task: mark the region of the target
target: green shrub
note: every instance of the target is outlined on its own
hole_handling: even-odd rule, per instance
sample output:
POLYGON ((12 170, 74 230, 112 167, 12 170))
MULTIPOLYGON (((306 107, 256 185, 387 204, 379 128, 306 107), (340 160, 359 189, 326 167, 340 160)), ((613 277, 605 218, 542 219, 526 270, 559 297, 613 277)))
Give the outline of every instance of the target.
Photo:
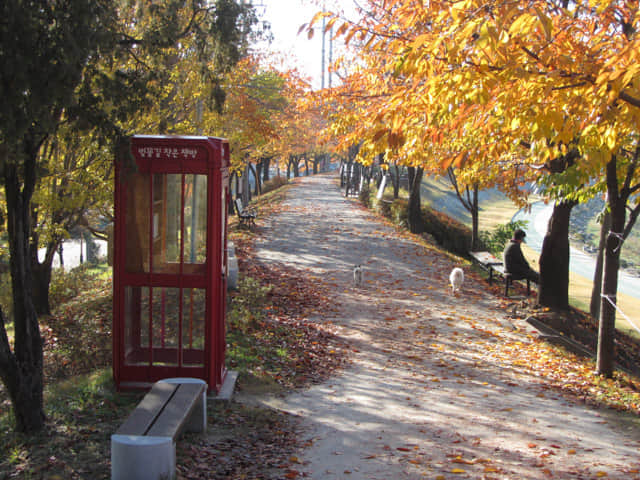
POLYGON ((408 203, 406 199, 397 198, 389 205, 390 215, 391 220, 395 224, 406 228, 408 225, 408 203))
POLYGON ((369 183, 364 183, 361 189, 358 197, 360 202, 368 208, 372 208, 375 197, 375 189, 371 189, 369 183))
POLYGON ((70 270, 57 269, 53 269, 49 292, 50 304, 54 307, 82 294, 84 292, 93 287, 102 279, 111 275, 111 269, 105 264, 96 265, 84 264, 70 270))
POLYGON ((263 183, 262 186, 262 194, 264 194, 275 190, 287 184, 288 182, 287 178, 283 176, 278 175, 263 183))
POLYGON ((391 207, 393 203, 393 199, 389 196, 386 196, 379 200, 375 198, 374 208, 377 213, 386 218, 391 219, 392 216, 391 207))
MULTIPOLYGON (((449 217, 445 214, 432 209, 424 204, 421 209, 425 231, 431 235, 443 248, 460 255, 466 255, 471 245, 471 230, 461 223, 449 217)), ((366 206, 368 201, 378 213, 388 219, 394 224, 404 228, 408 227, 408 200, 404 198, 393 199, 392 194, 386 195, 380 201, 376 197, 377 191, 368 191, 364 197, 361 193, 361 201, 366 206)))
POLYGON ((246 276, 241 276, 238 282, 238 288, 232 297, 227 314, 227 322, 230 328, 244 332, 252 331, 258 327, 260 322, 264 316, 264 309, 268 302, 267 296, 272 287, 268 286, 261 286, 259 280, 246 276))
POLYGON ((425 231, 433 236, 440 246, 449 251, 457 254, 466 256, 471 245, 472 232, 468 227, 443 213, 435 210, 428 206, 423 205, 422 214, 425 231))
POLYGON ((518 220, 514 222, 509 222, 505 224, 499 225, 492 231, 482 231, 479 233, 479 237, 484 247, 496 256, 501 255, 508 240, 512 237, 513 231, 517 228, 525 229, 528 225, 527 221, 518 220))

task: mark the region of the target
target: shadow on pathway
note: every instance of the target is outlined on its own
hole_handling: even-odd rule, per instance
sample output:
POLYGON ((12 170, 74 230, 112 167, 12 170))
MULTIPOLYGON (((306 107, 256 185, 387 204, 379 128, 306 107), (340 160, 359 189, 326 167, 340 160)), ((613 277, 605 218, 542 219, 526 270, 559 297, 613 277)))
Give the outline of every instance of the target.
POLYGON ((256 243, 256 257, 262 262, 284 263, 296 267, 331 287, 336 308, 312 320, 338 324, 341 336, 355 351, 352 363, 336 377, 327 382, 285 397, 237 397, 241 401, 258 403, 300 416, 305 427, 305 449, 298 455, 300 474, 313 479, 448 479, 452 478, 521 479, 555 478, 560 479, 640 479, 640 432, 613 412, 592 409, 566 399, 507 358, 531 340, 522 324, 506 317, 484 284, 470 274, 461 294, 450 296, 447 276, 455 263, 445 255, 420 245, 393 229, 340 193, 334 176, 305 177, 293 188, 281 212, 264 221, 265 236, 256 243), (361 287, 353 286, 352 269, 355 264, 364 265, 364 281, 361 287))

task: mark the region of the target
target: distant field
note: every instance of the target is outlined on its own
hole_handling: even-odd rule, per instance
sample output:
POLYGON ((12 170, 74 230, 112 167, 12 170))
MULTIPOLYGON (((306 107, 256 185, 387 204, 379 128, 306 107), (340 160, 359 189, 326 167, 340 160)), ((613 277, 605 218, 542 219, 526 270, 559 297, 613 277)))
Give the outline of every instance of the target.
MULTIPOLYGON (((447 179, 443 177, 437 178, 431 177, 423 181, 422 198, 424 202, 458 220, 470 226, 471 222, 471 217, 461 204, 447 179)), ((480 216, 479 221, 481 230, 492 230, 495 226, 509 222, 518 209, 516 205, 499 192, 494 191, 482 192, 479 196, 480 216)), ((570 305, 588 312, 589 308, 593 280, 574 274, 570 274, 570 305)), ((618 292, 618 305, 625 315, 630 318, 640 327, 640 300, 618 292)), ((617 328, 640 339, 640 333, 636 330, 624 319, 622 315, 618 315, 616 322, 617 328)), ((538 265, 538 254, 525 246, 523 250, 532 267, 538 265)), ((635 248, 635 242, 629 245, 625 244, 625 248, 635 248)))

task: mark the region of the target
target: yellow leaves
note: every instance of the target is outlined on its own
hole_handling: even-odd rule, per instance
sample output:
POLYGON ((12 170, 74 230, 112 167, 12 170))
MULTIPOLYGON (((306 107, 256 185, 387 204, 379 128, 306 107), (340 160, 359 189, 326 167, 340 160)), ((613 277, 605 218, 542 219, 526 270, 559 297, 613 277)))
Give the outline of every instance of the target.
POLYGON ((640 63, 634 63, 629 65, 624 74, 622 82, 623 86, 629 85, 640 73, 640 63))
POLYGON ((411 48, 413 49, 421 47, 424 45, 429 43, 432 39, 432 35, 430 34, 421 34, 416 37, 411 44, 411 48))
POLYGON ((476 463, 475 461, 471 461, 463 459, 461 456, 456 456, 452 461, 451 459, 452 463, 464 464, 468 465, 472 465, 476 463))
POLYGON ((522 13, 512 24, 508 31, 508 32, 511 37, 520 35, 524 36, 528 35, 536 24, 538 20, 537 16, 532 15, 529 13, 522 13))
MULTIPOLYGON (((324 11, 318 11, 312 18, 308 26, 309 28, 313 27, 317 22, 323 19, 328 17, 332 17, 333 15, 332 13, 324 11)), ((306 25, 303 25, 300 29, 298 33, 299 33, 307 27, 306 25)))
POLYGON ((345 22, 346 23, 344 23, 338 27, 334 36, 336 37, 340 37, 341 36, 348 30, 349 26, 349 24, 345 22))
MULTIPOLYGON (((606 159, 606 154, 619 148, 626 135, 623 129, 606 130, 600 127, 618 106, 621 92, 630 93, 629 86, 640 77, 640 55, 637 48, 620 42, 614 29, 606 26, 607 18, 579 17, 540 2, 506 2, 488 12, 477 1, 431 2, 429 8, 401 0, 383 3, 375 22, 340 23, 337 16, 317 14, 311 24, 329 18, 325 26, 334 30, 347 44, 357 37, 361 39, 358 63, 340 91, 330 98, 335 123, 331 129, 345 146, 364 141, 359 159, 367 163, 380 152, 402 165, 421 165, 432 171, 441 171, 451 167, 473 170, 490 184, 499 183, 512 190, 539 175, 529 171, 512 173, 511 165, 527 154, 531 162, 542 162, 561 153, 559 145, 569 143, 579 136, 585 144, 585 157, 594 164, 606 159), (584 128, 597 121, 595 134, 584 135, 584 128), (526 152, 519 146, 522 139, 531 145, 541 145, 526 152)), ((619 122, 628 122, 634 116, 626 114, 619 122)))
POLYGON ((376 142, 382 138, 382 137, 388 133, 388 130, 386 129, 380 129, 373 135, 372 140, 374 142, 376 142))
POLYGON ((605 131, 603 137, 604 142, 611 152, 616 152, 618 144, 617 138, 617 134, 616 130, 612 127, 608 127, 605 131))
POLYGON ((337 17, 333 17, 328 21, 324 27, 324 33, 326 33, 330 32, 337 21, 338 20, 337 17))
POLYGON ((553 36, 553 24, 550 18, 541 11, 538 6, 534 6, 535 10, 541 25, 542 25, 545 35, 547 41, 551 41, 553 36))

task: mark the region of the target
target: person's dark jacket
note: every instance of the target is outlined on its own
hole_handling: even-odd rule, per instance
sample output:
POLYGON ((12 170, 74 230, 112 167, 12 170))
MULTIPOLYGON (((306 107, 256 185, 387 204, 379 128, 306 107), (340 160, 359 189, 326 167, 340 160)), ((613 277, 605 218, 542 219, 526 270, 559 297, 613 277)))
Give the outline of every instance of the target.
POLYGON ((528 278, 532 272, 535 273, 531 268, 525 258, 522 252, 520 242, 511 239, 504 249, 503 256, 503 260, 506 273, 511 273, 514 279, 528 278))

